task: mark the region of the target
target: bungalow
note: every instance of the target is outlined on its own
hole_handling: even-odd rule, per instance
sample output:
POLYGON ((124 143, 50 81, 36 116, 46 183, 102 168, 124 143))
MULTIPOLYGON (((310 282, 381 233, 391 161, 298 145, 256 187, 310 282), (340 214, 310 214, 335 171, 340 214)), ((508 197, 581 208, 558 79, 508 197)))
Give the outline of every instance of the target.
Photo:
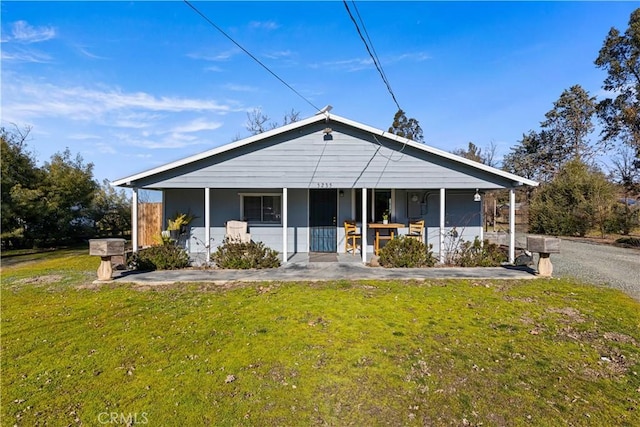
MULTIPOLYGON (((146 171, 114 181, 112 185, 133 188, 133 230, 137 229, 138 189, 163 190, 164 221, 175 212, 192 212, 196 217, 190 225, 184 244, 193 257, 206 257, 225 240, 225 223, 230 220, 247 221, 252 240, 259 241, 281 253, 284 264, 296 253, 319 252, 345 253, 344 221, 355 220, 361 232, 362 262, 366 263, 375 246, 376 227, 387 214, 396 234, 407 234, 409 220, 424 219, 423 239, 444 261, 448 237, 455 235, 467 240, 483 237, 482 194, 487 190, 510 189, 510 206, 515 206, 515 189, 523 185, 536 186, 537 182, 332 114, 325 109, 312 117, 146 171)), ((510 210, 510 262, 515 260, 514 210, 510 210)), ((132 238, 133 250, 138 250, 138 240, 135 232, 132 238)))

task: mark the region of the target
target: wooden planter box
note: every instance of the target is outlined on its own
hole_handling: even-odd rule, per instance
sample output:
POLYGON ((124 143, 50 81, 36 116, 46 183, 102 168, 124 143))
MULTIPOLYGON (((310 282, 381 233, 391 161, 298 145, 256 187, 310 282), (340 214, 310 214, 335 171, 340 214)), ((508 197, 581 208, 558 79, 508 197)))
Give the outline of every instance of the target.
POLYGON ((538 268, 538 273, 540 276, 551 277, 553 270, 553 266, 550 259, 550 253, 560 253, 560 239, 558 238, 541 236, 527 236, 527 249, 531 252, 535 252, 539 253, 538 268))
POLYGON ((125 239, 115 238, 109 238, 105 239, 89 239, 90 247, 90 255, 101 256, 101 257, 105 256, 124 255, 125 253, 125 239))
POLYGON ((543 253, 560 253, 560 240, 559 238, 540 236, 527 236, 527 248, 530 252, 543 253))
POLYGON ((125 249, 125 239, 115 238, 109 238, 107 239, 90 239, 90 255, 95 256, 101 256, 101 263, 97 272, 98 280, 111 280, 112 272, 112 268, 111 257, 121 257, 124 261, 125 249))

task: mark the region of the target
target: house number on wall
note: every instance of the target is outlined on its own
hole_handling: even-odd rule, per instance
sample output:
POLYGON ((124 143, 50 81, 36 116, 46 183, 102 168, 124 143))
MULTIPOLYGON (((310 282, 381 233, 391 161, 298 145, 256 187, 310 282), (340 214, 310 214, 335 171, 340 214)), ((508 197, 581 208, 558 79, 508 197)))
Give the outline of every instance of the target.
POLYGON ((332 183, 324 182, 320 182, 318 183, 317 184, 317 188, 331 188, 333 187, 332 183))

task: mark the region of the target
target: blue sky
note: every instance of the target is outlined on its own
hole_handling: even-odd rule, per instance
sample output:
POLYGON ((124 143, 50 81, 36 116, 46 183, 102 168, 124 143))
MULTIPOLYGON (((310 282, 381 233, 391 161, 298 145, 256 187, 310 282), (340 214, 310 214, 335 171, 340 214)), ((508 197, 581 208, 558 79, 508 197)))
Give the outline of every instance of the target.
MULTIPOLYGON (((200 11, 305 98, 301 98, 265 70, 183 2, 1 2, 2 126, 33 126, 29 146, 41 163, 67 147, 95 165, 94 178, 114 180, 248 136, 246 128, 247 112, 258 108, 278 123, 292 109, 307 118, 329 103, 333 113, 383 130, 388 128, 397 109, 360 39, 342 1, 306 2, 193 2, 200 11)), ((466 147, 470 140, 482 148, 494 142, 501 158, 528 130, 535 130, 563 91, 578 83, 599 98, 605 73, 592 64, 611 26, 624 31, 637 2, 402 2, 366 1, 355 3, 399 105, 422 126, 426 144, 449 151, 466 147)))

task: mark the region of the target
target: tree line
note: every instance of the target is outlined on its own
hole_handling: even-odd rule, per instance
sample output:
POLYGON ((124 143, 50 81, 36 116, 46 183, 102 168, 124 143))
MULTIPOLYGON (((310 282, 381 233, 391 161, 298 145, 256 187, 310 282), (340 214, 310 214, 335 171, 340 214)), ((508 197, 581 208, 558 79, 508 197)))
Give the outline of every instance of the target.
MULTIPOLYGON (((540 123, 540 129, 526 132, 503 160, 502 169, 542 183, 539 188, 528 190, 520 197, 529 203, 529 232, 545 234, 583 236, 596 228, 603 237, 605 233, 628 234, 640 224, 640 125, 640 8, 630 14, 629 27, 623 32, 611 27, 594 62, 595 66, 608 72, 602 86, 608 95, 599 101, 578 84, 564 90, 540 123), (609 153, 611 164, 606 174, 597 162, 598 156, 609 153), (596 140, 590 140, 597 120, 602 129, 596 140)), ((491 147, 483 153, 475 144, 469 142, 469 149, 456 149, 453 153, 490 165, 496 147, 491 147)))
POLYGON ((30 128, 14 128, 0 128, 1 172, 1 241, 3 249, 58 246, 80 242, 95 237, 110 237, 125 236, 131 230, 130 201, 123 190, 117 191, 108 182, 98 183, 93 176, 93 164, 85 162, 79 154, 74 156, 69 149, 56 153, 39 168, 35 156, 28 148, 30 128))

